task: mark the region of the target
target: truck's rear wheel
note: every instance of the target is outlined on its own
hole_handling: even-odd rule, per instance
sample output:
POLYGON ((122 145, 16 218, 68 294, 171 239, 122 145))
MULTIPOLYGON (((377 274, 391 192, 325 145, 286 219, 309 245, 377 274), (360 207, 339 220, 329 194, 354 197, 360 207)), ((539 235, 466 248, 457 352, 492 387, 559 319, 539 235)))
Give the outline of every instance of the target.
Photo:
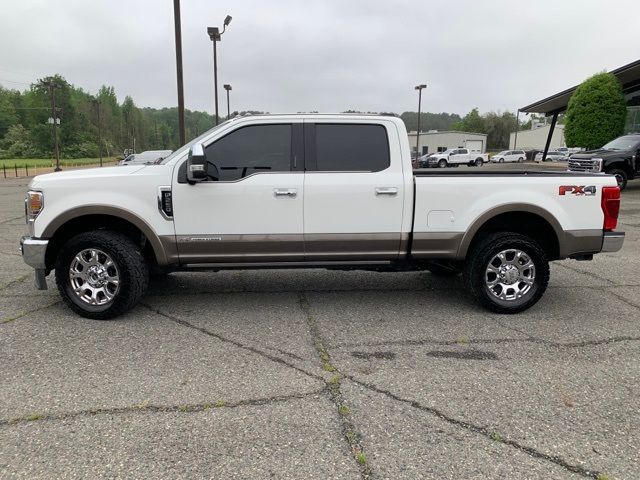
POLYGON ((475 161, 475 166, 478 167, 483 165, 483 161, 482 158, 477 158, 475 161))
POLYGON ((627 184, 628 178, 628 177, 625 171, 620 169, 613 169, 606 172, 606 173, 610 175, 614 175, 616 178, 616 180, 621 191, 625 189, 627 184))
POLYGON ((446 160, 445 159, 441 159, 440 161, 439 159, 438 166, 440 168, 444 168, 448 166, 448 164, 446 160))
POLYGON ((526 310, 539 300, 547 288, 549 277, 549 264, 545 253, 536 241, 524 235, 508 232, 499 232, 484 237, 475 245, 469 255, 463 279, 478 302, 489 310, 499 313, 511 314, 526 310))
POLYGON ((69 240, 60 250, 55 266, 57 288, 66 304, 75 312, 87 318, 102 320, 111 319, 126 312, 134 306, 147 288, 149 275, 147 264, 142 253, 136 244, 128 237, 118 232, 98 230, 79 234, 69 240))

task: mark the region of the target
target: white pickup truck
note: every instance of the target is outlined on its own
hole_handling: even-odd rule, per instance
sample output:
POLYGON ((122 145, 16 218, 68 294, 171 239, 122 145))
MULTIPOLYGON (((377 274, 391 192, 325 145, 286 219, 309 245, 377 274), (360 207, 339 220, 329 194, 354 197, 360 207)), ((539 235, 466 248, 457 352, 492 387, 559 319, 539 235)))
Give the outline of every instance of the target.
POLYGON ((564 172, 526 172, 412 171, 407 135, 403 121, 394 117, 309 114, 255 116, 232 119, 208 131, 157 164, 59 172, 35 177, 30 183, 25 202, 29 235, 20 240, 24 261, 35 269, 37 289, 47 289, 46 276, 54 269, 58 290, 69 307, 84 317, 110 319, 132 308, 147 288, 149 275, 188 269, 321 268, 396 271, 426 269, 437 275, 464 274, 465 283, 480 303, 494 312, 513 313, 527 309, 541 298, 549 280, 549 261, 567 258, 591 259, 594 253, 618 251, 625 235, 615 230, 621 194, 613 175, 564 172))
POLYGON ((483 154, 480 150, 476 150, 464 148, 450 148, 440 153, 434 154, 428 157, 428 162, 429 166, 444 168, 450 166, 466 165, 473 166, 481 166, 489 161, 487 154, 483 154))

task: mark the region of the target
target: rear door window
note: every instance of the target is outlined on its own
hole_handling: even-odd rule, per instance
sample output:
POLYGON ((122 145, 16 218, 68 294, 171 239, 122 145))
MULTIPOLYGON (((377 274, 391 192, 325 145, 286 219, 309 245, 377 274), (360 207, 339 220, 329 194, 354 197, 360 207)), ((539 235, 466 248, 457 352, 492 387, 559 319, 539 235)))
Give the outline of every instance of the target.
MULTIPOLYGON (((315 124, 315 170, 334 172, 341 171, 364 172, 377 172, 387 169, 390 165, 390 154, 386 128, 381 125, 353 124, 315 124)), ((313 170, 313 161, 308 168, 313 170)))

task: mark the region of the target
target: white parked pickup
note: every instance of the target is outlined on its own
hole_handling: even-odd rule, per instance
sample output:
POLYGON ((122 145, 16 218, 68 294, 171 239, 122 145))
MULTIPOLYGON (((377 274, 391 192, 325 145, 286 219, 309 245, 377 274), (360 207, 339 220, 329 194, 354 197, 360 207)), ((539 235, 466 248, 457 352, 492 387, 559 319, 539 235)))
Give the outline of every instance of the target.
POLYGON ((25 199, 28 233, 20 242, 24 261, 35 269, 37 289, 47 288, 46 277, 54 269, 58 290, 70 309, 88 318, 111 319, 134 306, 148 286, 149 275, 192 269, 322 268, 388 271, 430 270, 435 276, 463 274, 465 283, 478 302, 494 312, 516 313, 536 304, 548 285, 549 261, 567 258, 586 260, 601 251, 612 252, 621 249, 625 233, 615 232, 620 199, 616 178, 610 175, 570 172, 533 172, 430 170, 413 173, 405 124, 395 117, 309 114, 238 117, 221 124, 181 148, 157 165, 139 165, 60 172, 37 176, 31 182, 25 199))
POLYGON ((480 152, 480 150, 476 150, 464 148, 451 148, 453 149, 448 149, 443 152, 431 155, 428 159, 429 166, 444 168, 450 166, 466 165, 473 166, 482 166, 483 164, 488 162, 488 155, 480 152))

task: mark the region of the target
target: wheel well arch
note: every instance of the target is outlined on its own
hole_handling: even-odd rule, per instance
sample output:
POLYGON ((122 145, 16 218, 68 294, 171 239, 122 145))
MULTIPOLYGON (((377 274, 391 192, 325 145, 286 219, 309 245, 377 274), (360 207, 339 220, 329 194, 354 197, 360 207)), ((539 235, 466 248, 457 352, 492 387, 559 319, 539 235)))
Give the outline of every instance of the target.
POLYGON ((58 252, 67 240, 80 233, 95 230, 108 230, 120 232, 126 235, 139 245, 145 257, 153 265, 167 265, 167 258, 161 240, 144 220, 126 211, 113 211, 108 207, 102 207, 92 208, 86 207, 78 211, 66 212, 49 223, 42 236, 49 239, 45 260, 47 270, 53 269, 58 252))
POLYGON ((506 205, 481 215, 472 225, 463 238, 458 253, 458 258, 465 259, 475 244, 484 236, 491 233, 506 231, 523 234, 533 239, 543 248, 549 260, 556 260, 563 257, 561 241, 563 237, 563 231, 558 221, 552 215, 538 207, 531 205, 512 206, 506 205))
POLYGON ((622 160, 619 160, 614 162, 607 165, 604 169, 605 173, 614 169, 619 170, 623 170, 627 175, 629 177, 633 176, 633 170, 629 162, 626 162, 622 160))

